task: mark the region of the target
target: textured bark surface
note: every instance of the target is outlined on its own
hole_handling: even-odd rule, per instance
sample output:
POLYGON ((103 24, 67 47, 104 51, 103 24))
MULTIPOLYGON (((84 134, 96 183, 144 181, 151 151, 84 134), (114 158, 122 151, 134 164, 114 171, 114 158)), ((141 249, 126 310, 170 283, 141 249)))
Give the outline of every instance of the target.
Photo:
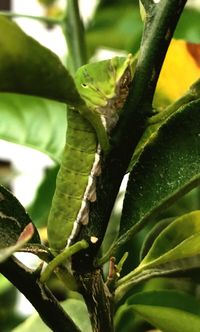
POLYGON ((93 332, 114 332, 113 321, 113 297, 109 290, 105 284, 102 277, 102 273, 100 269, 96 269, 96 270, 90 273, 80 274, 82 275, 77 275, 77 277, 80 287, 81 292, 85 300, 88 309, 93 330, 93 332))

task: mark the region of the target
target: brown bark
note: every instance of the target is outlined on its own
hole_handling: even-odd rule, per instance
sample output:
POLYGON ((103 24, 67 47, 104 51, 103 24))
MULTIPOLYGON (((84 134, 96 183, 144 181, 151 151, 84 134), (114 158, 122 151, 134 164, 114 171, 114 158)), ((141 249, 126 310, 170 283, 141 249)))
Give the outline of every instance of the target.
POLYGON ((88 310, 93 330, 93 332, 114 332, 113 321, 113 296, 104 282, 102 277, 102 273, 100 269, 97 269, 92 272, 79 275, 76 276, 80 287, 80 291, 84 297, 88 310))

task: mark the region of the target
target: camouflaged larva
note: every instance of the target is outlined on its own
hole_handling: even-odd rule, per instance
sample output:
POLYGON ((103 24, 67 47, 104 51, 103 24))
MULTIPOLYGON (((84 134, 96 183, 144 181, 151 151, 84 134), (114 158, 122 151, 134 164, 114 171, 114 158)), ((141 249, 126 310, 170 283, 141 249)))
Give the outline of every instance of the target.
MULTIPOLYGON (((56 251, 63 249, 66 245, 68 240, 69 244, 73 234, 72 230, 80 223, 78 213, 81 212, 81 223, 86 224, 88 221, 88 210, 87 197, 84 198, 84 194, 89 181, 92 165, 94 164, 97 148, 97 137, 95 131, 88 121, 83 118, 78 112, 69 109, 67 115, 68 121, 67 138, 60 169, 57 176, 56 184, 56 188, 48 221, 48 236, 50 248, 56 251), (82 202, 84 203, 82 207, 82 202)), ((92 195, 92 187, 91 189, 91 197, 92 195)))
POLYGON ((60 169, 58 173, 56 187, 48 222, 48 236, 50 248, 55 252, 58 252, 66 246, 71 245, 77 235, 81 225, 87 225, 89 216, 89 202, 96 201, 96 177, 101 174, 100 159, 101 149, 105 151, 108 147, 108 133, 115 125, 119 116, 118 111, 123 105, 128 93, 128 87, 133 75, 132 63, 133 65, 133 57, 123 58, 116 57, 112 59, 86 65, 78 69, 75 79, 77 88, 82 98, 86 101, 87 108, 83 110, 68 109, 67 118, 68 124, 66 142, 60 169))

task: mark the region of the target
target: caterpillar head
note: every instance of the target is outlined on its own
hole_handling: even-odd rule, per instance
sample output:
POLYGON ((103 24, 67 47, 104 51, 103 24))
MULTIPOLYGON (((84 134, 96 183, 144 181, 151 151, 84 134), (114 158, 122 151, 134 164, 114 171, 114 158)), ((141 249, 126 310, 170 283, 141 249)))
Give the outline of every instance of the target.
POLYGON ((109 60, 105 60, 98 62, 85 65, 79 68, 76 74, 75 79, 76 85, 79 92, 81 96, 85 101, 88 107, 93 110, 108 107, 110 104, 122 106, 115 101, 121 98, 124 100, 128 93, 128 87, 133 77, 134 67, 134 57, 130 54, 126 57, 115 57, 109 60))
POLYGON ((109 147, 108 138, 108 134, 118 121, 120 108, 122 108, 129 92, 129 85, 133 77, 136 60, 137 59, 130 54, 126 57, 115 57, 109 60, 104 60, 99 62, 87 64, 79 68, 75 76, 76 86, 81 96, 86 103, 87 109, 80 110, 80 113, 88 119, 95 129, 103 150, 105 150, 109 147))

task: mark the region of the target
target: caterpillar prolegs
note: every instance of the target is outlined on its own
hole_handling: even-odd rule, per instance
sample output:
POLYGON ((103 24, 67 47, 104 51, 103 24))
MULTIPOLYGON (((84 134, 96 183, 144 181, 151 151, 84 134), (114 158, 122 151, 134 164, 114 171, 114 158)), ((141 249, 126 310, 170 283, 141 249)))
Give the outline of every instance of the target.
POLYGON ((133 77, 134 59, 130 54, 127 58, 116 57, 112 59, 86 65, 78 69, 75 79, 77 89, 85 103, 85 107, 78 110, 70 108, 68 109, 67 118, 68 123, 66 143, 60 169, 58 173, 56 187, 48 222, 48 238, 50 247, 53 252, 58 252, 66 246, 70 246, 80 229, 81 225, 87 225, 89 216, 89 202, 96 201, 96 178, 100 175, 101 171, 100 160, 101 150, 107 151, 109 144, 109 133, 116 124, 119 116, 119 111, 122 107, 128 94, 128 86, 133 77))

